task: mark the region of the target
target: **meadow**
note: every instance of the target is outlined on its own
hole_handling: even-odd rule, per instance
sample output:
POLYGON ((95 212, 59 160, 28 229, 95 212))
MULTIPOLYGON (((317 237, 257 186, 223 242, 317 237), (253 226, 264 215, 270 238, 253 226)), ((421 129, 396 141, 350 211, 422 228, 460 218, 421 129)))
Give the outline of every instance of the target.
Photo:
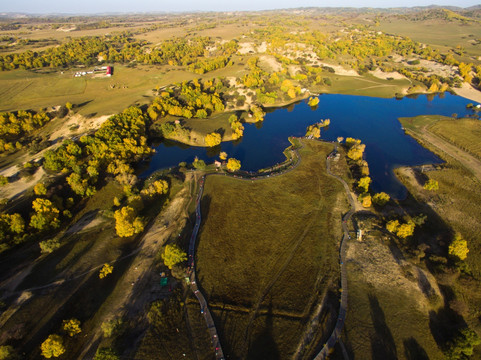
POLYGON ((341 185, 325 173, 325 157, 332 150, 332 145, 313 141, 304 141, 305 147, 299 151, 302 159, 298 168, 281 176, 251 182, 218 176, 211 176, 207 179, 201 204, 204 221, 200 233, 197 252, 197 274, 216 318, 227 353, 236 358, 260 351, 267 345, 273 352, 276 348, 282 358, 287 358, 294 353, 299 337, 284 334, 302 334, 303 325, 313 306, 320 301, 320 296, 330 288, 335 292, 338 275, 337 248, 341 235, 340 216, 347 206, 341 185))

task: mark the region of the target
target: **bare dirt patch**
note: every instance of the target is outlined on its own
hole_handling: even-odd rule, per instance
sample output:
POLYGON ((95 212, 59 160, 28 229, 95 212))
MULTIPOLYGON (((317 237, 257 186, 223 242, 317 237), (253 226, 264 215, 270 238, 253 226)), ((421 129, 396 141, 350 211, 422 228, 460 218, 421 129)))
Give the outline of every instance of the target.
POLYGON ((370 71, 369 73, 374 76, 378 78, 386 80, 390 78, 398 80, 406 79, 407 78, 403 75, 397 72, 384 72, 378 68, 374 71, 370 71))
POLYGON ((405 294, 410 298, 417 299, 416 303, 421 311, 429 312, 432 308, 429 299, 436 296, 441 298, 441 293, 433 276, 429 273, 420 268, 413 265, 404 260, 399 250, 382 242, 377 238, 366 236, 363 241, 352 241, 347 252, 347 261, 355 264, 356 270, 360 272, 364 280, 369 284, 381 291, 385 291, 389 288, 396 289, 397 292, 401 292, 405 294))
POLYGON ((468 99, 476 102, 481 103, 481 92, 473 87, 471 85, 464 82, 461 88, 454 88, 455 93, 458 95, 468 99))

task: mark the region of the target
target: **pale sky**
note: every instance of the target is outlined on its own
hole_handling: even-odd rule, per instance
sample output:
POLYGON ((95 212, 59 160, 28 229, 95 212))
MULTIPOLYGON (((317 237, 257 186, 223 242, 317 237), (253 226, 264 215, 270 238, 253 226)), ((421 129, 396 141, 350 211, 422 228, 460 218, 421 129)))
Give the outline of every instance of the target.
POLYGON ((220 11, 243 10, 259 10, 304 7, 398 7, 426 6, 434 4, 442 6, 453 5, 461 7, 467 7, 480 4, 481 0, 406 0, 402 1, 382 0, 96 0, 16 0, 12 1, 2 0, 0 4, 0 12, 45 13, 63 13, 76 14, 81 13, 130 12, 191 11, 220 11))

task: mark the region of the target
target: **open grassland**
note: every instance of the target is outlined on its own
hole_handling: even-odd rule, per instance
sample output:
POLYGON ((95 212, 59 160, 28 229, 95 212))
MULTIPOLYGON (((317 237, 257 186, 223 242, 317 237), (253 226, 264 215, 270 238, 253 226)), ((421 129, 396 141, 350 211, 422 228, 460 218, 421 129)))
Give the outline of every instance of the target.
POLYGON ((321 93, 329 93, 377 97, 388 98, 396 97, 396 94, 403 94, 406 90, 412 84, 410 80, 406 79, 400 79, 388 80, 380 79, 370 75, 366 75, 357 77, 336 75, 327 73, 324 77, 330 78, 332 82, 332 86, 323 86, 319 88, 321 93))
MULTIPOLYGON (((435 120, 424 117, 418 117, 410 119, 401 119, 403 126, 414 128, 413 135, 418 141, 447 162, 436 170, 423 173, 416 172, 411 176, 398 172, 398 175, 418 202, 428 204, 440 217, 437 228, 441 233, 436 235, 440 245, 447 252, 447 245, 451 242, 455 232, 459 232, 467 241, 470 252, 466 260, 467 268, 465 273, 449 276, 445 275, 440 278, 441 284, 448 289, 447 294, 448 299, 454 303, 462 304, 455 309, 470 326, 479 331, 481 330, 479 318, 481 299, 479 288, 481 281, 481 237, 479 231, 479 224, 481 220, 481 213, 478 208, 481 201, 481 194, 480 179, 476 177, 454 158, 425 141, 423 132, 414 130, 424 127, 426 123, 433 124, 435 120), (421 186, 429 179, 433 179, 439 182, 439 190, 435 192, 424 190, 421 186)), ((470 121, 451 120, 451 124, 447 129, 459 128, 444 136, 450 138, 454 136, 453 143, 459 144, 464 143, 466 137, 462 136, 458 138, 454 135, 469 131, 470 121), (463 128, 467 123, 469 127, 463 128)))
POLYGON ((207 179, 201 205, 204 221, 199 238, 197 257, 198 277, 213 309, 226 351, 234 358, 243 357, 252 352, 260 352, 267 342, 273 352, 277 348, 282 359, 292 355, 300 339, 303 322, 329 283, 338 277, 338 246, 341 232, 340 216, 346 205, 342 187, 325 173, 325 157, 332 149, 332 145, 313 141, 304 141, 305 147, 299 151, 302 159, 298 168, 284 175, 252 182, 213 175, 207 179), (299 335, 285 338, 286 333, 299 335))
POLYGON ((481 28, 478 23, 473 23, 460 25, 456 22, 448 22, 441 20, 417 21, 396 20, 392 19, 388 21, 382 21, 378 29, 387 33, 402 35, 409 37, 415 41, 431 45, 435 48, 445 51, 450 48, 454 48, 459 45, 464 48, 468 56, 479 56, 481 51, 480 45, 475 40, 481 38, 481 28))
POLYGON ((447 118, 447 119, 438 121, 428 127, 428 130, 433 133, 448 141, 452 144, 471 154, 481 160, 481 123, 479 120, 469 119, 463 119, 455 120, 447 118))

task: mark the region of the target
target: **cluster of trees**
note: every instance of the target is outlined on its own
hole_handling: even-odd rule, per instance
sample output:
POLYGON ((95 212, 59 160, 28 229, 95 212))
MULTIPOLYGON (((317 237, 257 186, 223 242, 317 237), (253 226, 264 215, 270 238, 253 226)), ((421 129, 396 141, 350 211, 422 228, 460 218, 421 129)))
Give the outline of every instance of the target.
POLYGON ((32 133, 33 131, 42 127, 51 119, 47 114, 42 112, 36 113, 21 110, 15 113, 9 112, 0 113, 0 152, 10 151, 11 152, 21 149, 28 140, 26 136, 32 133))
MULTIPOLYGON (((53 357, 59 357, 67 351, 64 344, 64 340, 62 336, 57 334, 51 334, 40 346, 42 356, 49 359, 53 357)), ((70 319, 62 321, 62 329, 69 337, 73 337, 81 332, 80 321, 77 319, 70 319)))
POLYGON ((113 116, 106 120, 95 134, 82 136, 78 142, 67 140, 56 150, 48 150, 45 154, 44 167, 49 170, 69 174, 66 180, 73 192, 81 197, 90 196, 95 192, 95 185, 100 177, 106 173, 114 175, 132 174, 133 170, 130 165, 144 157, 150 155, 152 150, 148 145, 146 136, 148 119, 139 107, 131 107, 118 114, 113 116))
POLYGON ((202 73, 226 66, 229 62, 228 57, 238 49, 237 41, 231 41, 225 44, 218 44, 218 56, 211 59, 207 58, 203 61, 198 60, 207 56, 206 48, 213 45, 214 41, 208 37, 177 38, 165 41, 154 47, 149 47, 147 42, 133 39, 131 31, 112 35, 74 38, 61 45, 37 52, 28 51, 0 56, 0 70, 27 69, 49 67, 64 67, 76 65, 90 65, 98 63, 100 58, 103 61, 123 63, 135 62, 146 64, 161 64, 192 66, 191 69, 197 73, 202 73))
POLYGON ((199 59, 188 66, 189 71, 191 71, 197 74, 203 74, 207 72, 226 67, 229 64, 233 64, 229 61, 229 57, 221 56, 219 57, 209 58, 205 58, 199 59))
POLYGON ((320 138, 321 134, 321 128, 329 126, 330 122, 330 119, 324 119, 326 120, 321 120, 320 122, 313 124, 307 127, 306 133, 306 137, 311 136, 316 139, 320 138))
POLYGON ((362 159, 365 149, 365 145, 361 144, 361 140, 348 137, 345 142, 346 147, 349 149, 347 155, 351 160, 358 162, 362 161, 362 159))
POLYGON ((388 222, 387 221, 386 228, 391 233, 395 234, 399 237, 404 239, 405 238, 413 235, 416 224, 412 220, 408 220, 408 221, 404 223, 400 223, 399 220, 392 220, 388 222))
POLYGON ((243 135, 244 130, 244 126, 242 124, 235 114, 234 114, 230 116, 228 120, 232 130, 232 136, 233 140, 237 140, 240 139, 243 135))
MULTIPOLYGON (((225 108, 222 99, 216 90, 213 81, 207 81, 202 84, 195 80, 191 82, 184 82, 177 87, 163 92, 152 102, 147 111, 150 117, 154 121, 168 115, 189 118, 205 118, 215 112, 222 112, 225 108)), ((222 82, 216 82, 222 86, 222 82)))

